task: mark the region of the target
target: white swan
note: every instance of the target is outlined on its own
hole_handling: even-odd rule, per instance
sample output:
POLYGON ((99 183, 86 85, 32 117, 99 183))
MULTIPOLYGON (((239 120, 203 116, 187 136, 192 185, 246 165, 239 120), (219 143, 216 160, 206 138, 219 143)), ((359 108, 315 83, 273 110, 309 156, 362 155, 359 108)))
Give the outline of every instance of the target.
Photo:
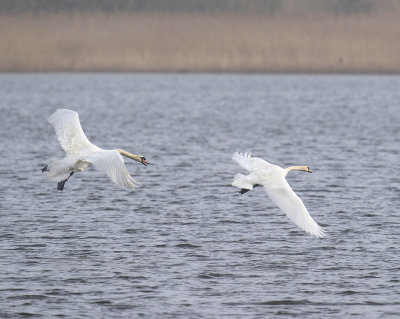
POLYGON ((301 200, 292 189, 285 179, 286 175, 292 170, 297 170, 312 173, 308 166, 292 166, 285 169, 273 164, 271 164, 259 158, 252 158, 250 154, 244 154, 235 152, 232 157, 232 160, 251 173, 249 175, 235 174, 232 186, 240 188, 242 194, 253 189, 254 186, 262 185, 266 193, 271 199, 295 224, 308 233, 320 237, 324 237, 324 229, 317 224, 312 218, 301 200))
POLYGON ((83 170, 92 165, 105 172, 113 182, 122 187, 133 190, 139 184, 130 175, 124 164, 122 155, 139 162, 145 165, 149 164, 143 156, 135 155, 120 149, 110 150, 104 150, 91 143, 84 134, 79 119, 78 113, 67 109, 58 109, 48 118, 48 122, 53 125, 60 144, 67 155, 63 160, 55 159, 48 165, 42 168, 42 172, 48 171, 48 178, 58 182, 58 190, 62 191, 67 180, 75 173, 83 170))

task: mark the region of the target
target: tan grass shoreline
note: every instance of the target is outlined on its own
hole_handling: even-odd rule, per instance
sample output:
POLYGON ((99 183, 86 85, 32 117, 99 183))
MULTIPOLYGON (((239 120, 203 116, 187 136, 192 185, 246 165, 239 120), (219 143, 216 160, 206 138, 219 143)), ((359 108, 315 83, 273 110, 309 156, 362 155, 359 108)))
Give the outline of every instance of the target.
POLYGON ((333 17, 326 16, 308 17, 285 16, 265 17, 253 15, 143 14, 58 14, 34 16, 26 14, 11 16, 0 15, 0 72, 209 72, 242 73, 332 73, 400 74, 400 45, 398 38, 400 31, 400 19, 395 15, 385 14, 369 16, 333 17))

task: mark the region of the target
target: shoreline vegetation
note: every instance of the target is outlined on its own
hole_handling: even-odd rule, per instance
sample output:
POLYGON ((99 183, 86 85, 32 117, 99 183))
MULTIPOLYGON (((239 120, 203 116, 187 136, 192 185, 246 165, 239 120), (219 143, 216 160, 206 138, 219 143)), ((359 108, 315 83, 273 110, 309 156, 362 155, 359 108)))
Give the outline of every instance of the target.
POLYGON ((397 11, 345 14, 341 15, 323 14, 279 14, 224 12, 207 13, 177 12, 162 13, 158 12, 143 13, 131 12, 66 12, 36 13, 28 12, 8 13, 0 12, 0 72, 236 72, 279 73, 377 73, 400 74, 400 19, 397 11))

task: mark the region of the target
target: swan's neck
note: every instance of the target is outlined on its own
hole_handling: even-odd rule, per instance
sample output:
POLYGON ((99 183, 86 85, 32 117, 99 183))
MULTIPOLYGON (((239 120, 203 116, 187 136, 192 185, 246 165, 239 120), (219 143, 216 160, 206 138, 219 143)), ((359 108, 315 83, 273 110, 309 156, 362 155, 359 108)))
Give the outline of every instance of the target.
POLYGON ((117 151, 122 155, 126 157, 130 158, 136 161, 141 162, 141 157, 139 155, 135 155, 128 152, 124 150, 120 149, 115 149, 115 151, 117 151))
POLYGON ((309 172, 309 168, 306 166, 291 166, 285 169, 285 177, 290 171, 295 170, 309 172))

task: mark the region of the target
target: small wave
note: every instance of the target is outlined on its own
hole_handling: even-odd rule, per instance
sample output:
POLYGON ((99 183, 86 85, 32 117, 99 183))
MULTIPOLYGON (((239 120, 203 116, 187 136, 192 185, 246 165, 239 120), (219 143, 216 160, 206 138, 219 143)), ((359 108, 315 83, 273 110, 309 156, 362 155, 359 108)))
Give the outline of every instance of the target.
POLYGON ((218 223, 222 223, 237 224, 241 224, 241 222, 233 220, 229 220, 225 219, 226 220, 219 220, 218 223))
POLYGON ((260 302, 254 303, 257 305, 296 305, 303 304, 307 304, 310 302, 307 300, 299 300, 285 299, 283 300, 275 300, 260 302))
POLYGON ((25 294, 23 295, 10 296, 6 298, 8 299, 12 299, 31 300, 39 300, 46 299, 47 297, 46 295, 40 294, 25 294))
POLYGON ((225 273, 213 273, 209 272, 211 273, 206 273, 200 274, 199 273, 198 278, 203 279, 208 279, 224 277, 231 277, 235 276, 233 274, 225 273))
POLYGON ((16 313, 16 314, 22 317, 42 317, 42 315, 34 313, 26 312, 20 312, 16 313))
POLYGON ((113 303, 109 300, 99 300, 94 302, 96 303, 94 304, 103 305, 110 305, 113 303))
POLYGON ((347 291, 343 291, 338 294, 345 295, 351 295, 358 294, 359 292, 351 290, 345 290, 347 291))
POLYGON ((201 246, 193 244, 187 243, 180 243, 182 244, 177 244, 176 247, 183 248, 200 248, 201 246))

